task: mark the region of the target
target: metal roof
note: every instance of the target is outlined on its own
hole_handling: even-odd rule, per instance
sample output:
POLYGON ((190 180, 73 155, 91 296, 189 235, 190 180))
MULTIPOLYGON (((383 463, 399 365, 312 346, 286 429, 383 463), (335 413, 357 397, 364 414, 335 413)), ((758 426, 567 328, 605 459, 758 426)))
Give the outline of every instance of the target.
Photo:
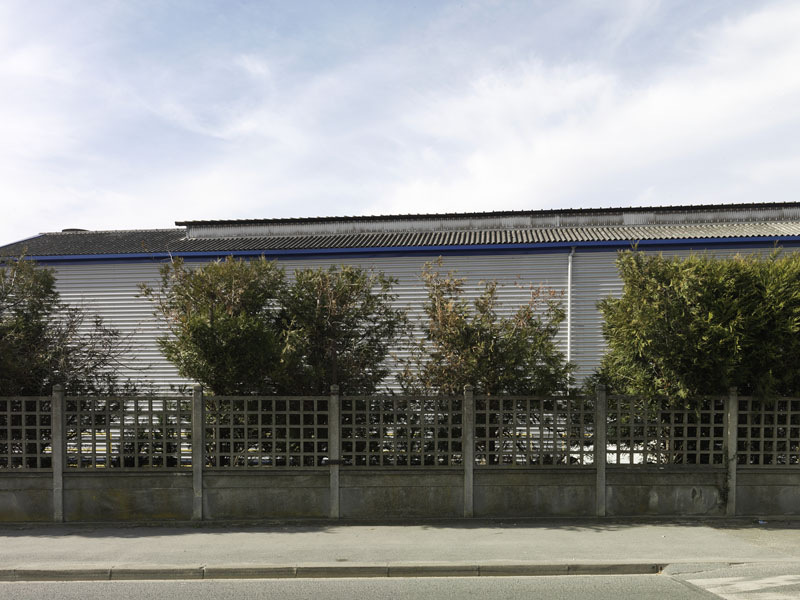
MULTIPOLYGON (((540 211, 513 211, 478 213, 352 217, 324 217, 305 219, 277 219, 226 221, 201 221, 183 222, 189 239, 230 238, 271 238, 276 236, 309 237, 340 235, 409 233, 419 235, 430 233, 452 233, 502 231, 518 232, 559 229, 574 229, 646 225, 673 225, 735 223, 800 222, 800 203, 774 203, 770 204, 709 205, 701 206, 554 210, 540 211)), ((508 236, 512 238, 519 233, 512 233, 508 236)))
POLYGON ((188 238, 186 229, 119 231, 73 231, 43 234, 30 239, 0 247, 0 256, 17 256, 24 253, 30 256, 90 256, 97 255, 210 253, 311 250, 364 249, 491 246, 498 248, 530 244, 559 244, 579 243, 583 245, 661 240, 667 241, 715 239, 773 239, 800 238, 800 220, 773 222, 723 223, 566 227, 408 232, 372 232, 332 234, 188 238))
POLYGON ((695 215, 705 212, 725 214, 734 211, 759 211, 779 209, 800 209, 800 202, 781 202, 773 203, 706 204, 702 205, 678 205, 643 207, 564 208, 560 209, 503 211, 453 213, 430 213, 387 215, 303 217, 246 219, 196 220, 178 221, 174 224, 178 226, 211 225, 224 225, 314 223, 327 223, 348 221, 369 222, 394 221, 415 221, 433 219, 449 220, 454 219, 487 219, 509 217, 542 217, 565 216, 610 215, 645 213, 690 213, 695 215))

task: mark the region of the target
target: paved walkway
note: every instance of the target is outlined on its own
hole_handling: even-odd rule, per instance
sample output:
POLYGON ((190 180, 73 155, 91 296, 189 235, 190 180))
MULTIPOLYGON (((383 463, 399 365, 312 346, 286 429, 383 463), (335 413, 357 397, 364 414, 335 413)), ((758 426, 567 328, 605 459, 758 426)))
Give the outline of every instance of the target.
POLYGON ((800 562, 800 521, 758 523, 751 520, 686 522, 580 521, 441 522, 404 525, 331 523, 185 527, 110 527, 91 525, 0 526, 0 580, 65 579, 275 577, 546 574, 591 573, 650 573, 678 563, 800 562))

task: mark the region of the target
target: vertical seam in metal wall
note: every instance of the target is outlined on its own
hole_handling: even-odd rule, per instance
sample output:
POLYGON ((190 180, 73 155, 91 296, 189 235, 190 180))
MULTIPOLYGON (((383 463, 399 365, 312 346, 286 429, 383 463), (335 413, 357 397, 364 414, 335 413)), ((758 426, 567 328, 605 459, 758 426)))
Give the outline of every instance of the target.
POLYGON ((567 362, 571 362, 571 356, 572 320, 572 287, 573 259, 576 248, 573 246, 568 256, 567 290, 567 313, 566 318, 567 322, 566 349, 566 354, 567 362))

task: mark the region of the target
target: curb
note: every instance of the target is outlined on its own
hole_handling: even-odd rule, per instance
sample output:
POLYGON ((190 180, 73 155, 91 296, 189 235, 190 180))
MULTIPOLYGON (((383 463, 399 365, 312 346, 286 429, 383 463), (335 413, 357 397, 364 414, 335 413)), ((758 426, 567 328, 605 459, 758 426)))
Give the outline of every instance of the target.
POLYGON ((553 564, 534 563, 528 564, 453 564, 322 565, 243 567, 238 566, 224 567, 203 566, 195 567, 148 567, 144 568, 128 567, 59 569, 38 569, 32 568, 0 569, 0 582, 25 581, 81 581, 239 579, 381 578, 386 577, 404 578, 419 577, 510 577, 533 576, 596 575, 633 575, 661 573, 667 565, 659 563, 599 563, 553 564))

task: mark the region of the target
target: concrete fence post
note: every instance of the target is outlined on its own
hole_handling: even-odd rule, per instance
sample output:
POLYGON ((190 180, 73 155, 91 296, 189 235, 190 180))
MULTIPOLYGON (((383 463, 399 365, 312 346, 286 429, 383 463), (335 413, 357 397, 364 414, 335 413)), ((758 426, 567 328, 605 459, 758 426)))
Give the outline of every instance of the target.
POLYGON ((725 436, 726 490, 726 516, 736 516, 737 466, 738 442, 738 389, 731 386, 725 405, 725 416, 724 420, 725 436))
POLYGON ((341 418, 339 386, 335 384, 331 386, 328 410, 328 443, 329 485, 330 505, 329 518, 334 519, 340 519, 340 475, 339 470, 341 462, 341 418))
POLYGON ((462 451, 464 471, 464 517, 474 517, 474 459, 475 437, 475 407, 473 386, 468 384, 464 389, 464 395, 462 425, 462 451))
POLYGON ((63 475, 65 467, 65 452, 66 448, 64 414, 64 387, 60 384, 55 384, 52 390, 51 413, 51 447, 52 451, 51 458, 52 474, 53 522, 64 522, 64 502, 63 475))
POLYGON ((594 428, 594 457, 596 472, 596 517, 606 517, 606 472, 607 450, 607 397, 605 385, 599 384, 596 389, 596 394, 594 428))
POLYGON ((204 423, 205 403, 202 386, 198 385, 193 387, 192 408, 192 465, 193 487, 192 520, 203 520, 204 493, 203 478, 203 470, 205 459, 205 441, 204 436, 205 432, 204 423))

